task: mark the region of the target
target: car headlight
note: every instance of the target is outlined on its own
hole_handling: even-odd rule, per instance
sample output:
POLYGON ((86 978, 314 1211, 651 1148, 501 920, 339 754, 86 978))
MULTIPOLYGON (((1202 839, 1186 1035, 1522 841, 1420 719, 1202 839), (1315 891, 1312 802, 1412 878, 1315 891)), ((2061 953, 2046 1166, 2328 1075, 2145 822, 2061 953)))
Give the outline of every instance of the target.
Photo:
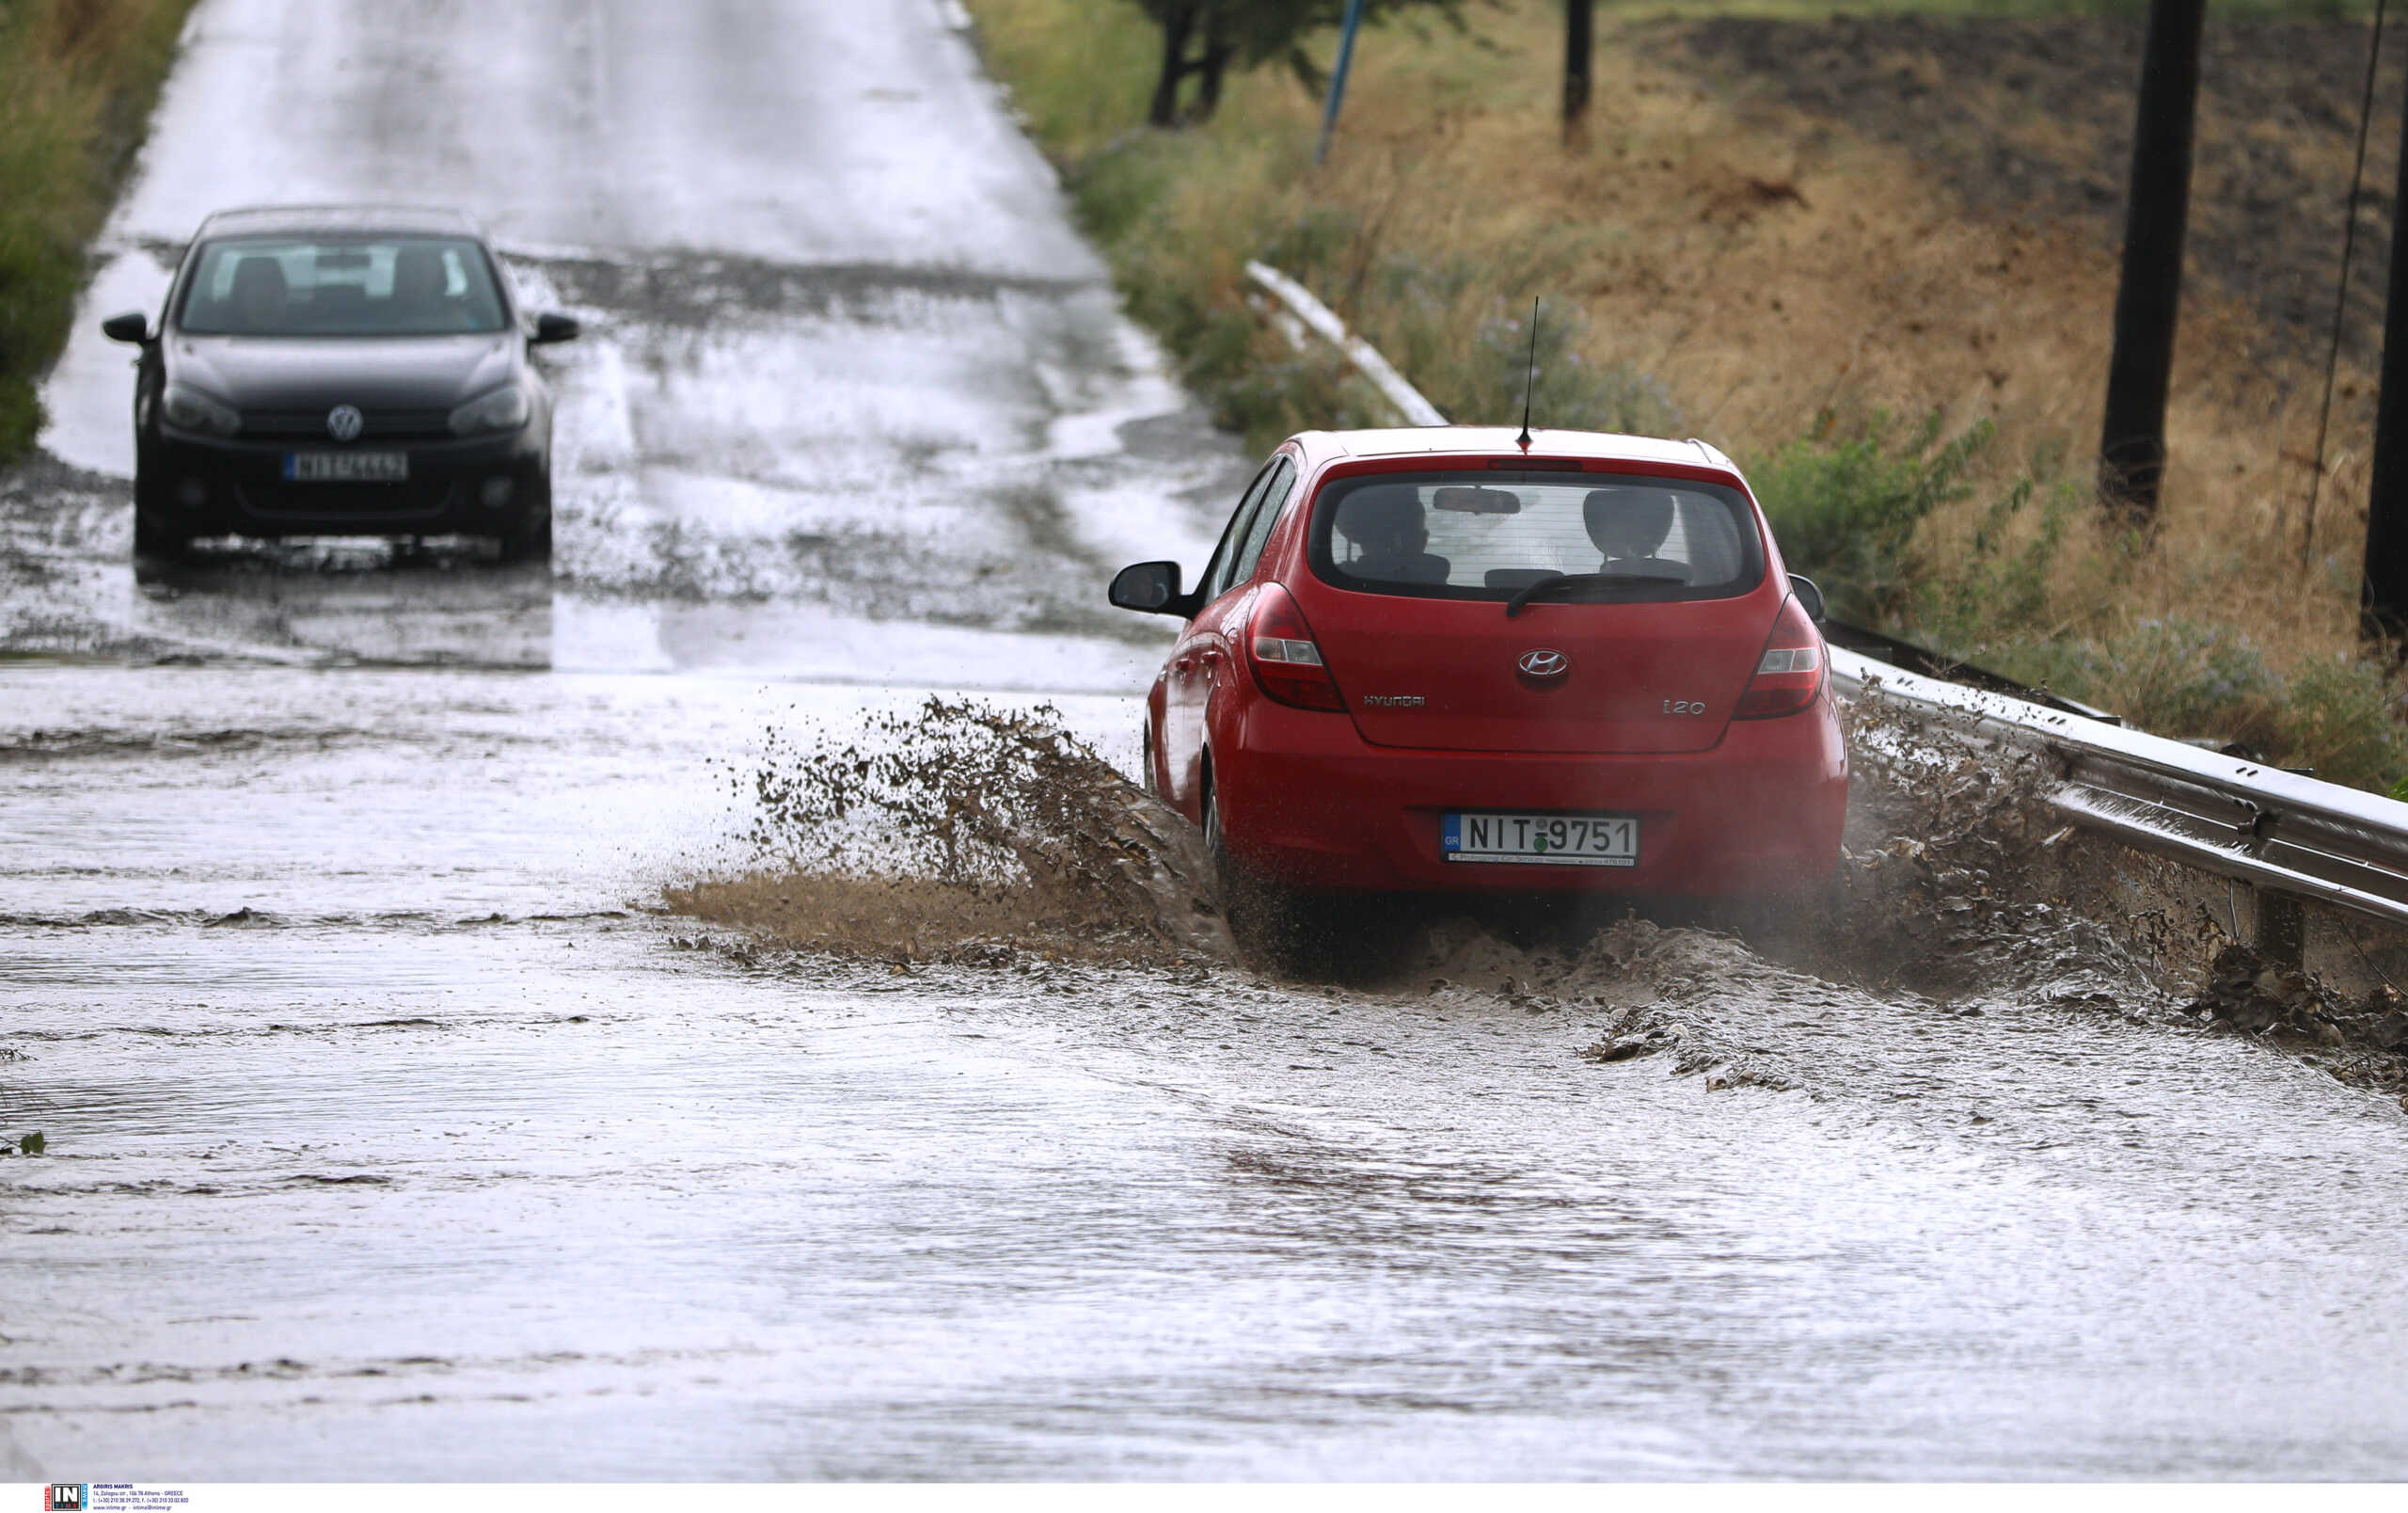
POLYGON ((511 430, 525 424, 531 417, 531 407, 526 390, 514 382, 456 407, 448 418, 449 428, 456 435, 465 436, 486 431, 511 430))
POLYGON ((231 437, 241 429, 241 416, 234 408, 193 389, 181 385, 168 385, 165 391, 162 403, 163 414, 167 422, 181 429, 231 437))

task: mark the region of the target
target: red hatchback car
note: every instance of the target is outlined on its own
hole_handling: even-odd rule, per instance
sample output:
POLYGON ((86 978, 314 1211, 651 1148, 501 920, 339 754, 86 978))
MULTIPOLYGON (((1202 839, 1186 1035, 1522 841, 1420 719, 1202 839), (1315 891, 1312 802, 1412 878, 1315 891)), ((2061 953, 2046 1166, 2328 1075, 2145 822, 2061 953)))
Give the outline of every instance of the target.
POLYGON ((1576 432, 1450 427, 1299 435, 1282 445, 1256 476, 1192 591, 1175 562, 1138 564, 1115 578, 1112 603, 1187 621, 1149 696, 1144 756, 1152 788, 1200 826, 1232 881, 1311 893, 1587 891, 1699 898, 1778 895, 1813 887, 1834 873, 1846 817, 1848 763, 1829 682, 1814 585, 1786 574, 1761 511, 1731 459, 1705 444, 1576 432))

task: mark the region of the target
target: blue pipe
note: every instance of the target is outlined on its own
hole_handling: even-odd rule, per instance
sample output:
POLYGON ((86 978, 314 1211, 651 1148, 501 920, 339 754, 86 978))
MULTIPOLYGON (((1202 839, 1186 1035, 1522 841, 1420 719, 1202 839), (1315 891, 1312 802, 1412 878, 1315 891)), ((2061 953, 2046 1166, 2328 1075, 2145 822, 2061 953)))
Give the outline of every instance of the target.
POLYGON ((1322 126, 1314 155, 1314 164, 1319 167, 1324 160, 1332 139, 1341 106, 1354 44, 1365 7, 1365 0, 1348 0, 1339 54, 1332 76, 1322 126))

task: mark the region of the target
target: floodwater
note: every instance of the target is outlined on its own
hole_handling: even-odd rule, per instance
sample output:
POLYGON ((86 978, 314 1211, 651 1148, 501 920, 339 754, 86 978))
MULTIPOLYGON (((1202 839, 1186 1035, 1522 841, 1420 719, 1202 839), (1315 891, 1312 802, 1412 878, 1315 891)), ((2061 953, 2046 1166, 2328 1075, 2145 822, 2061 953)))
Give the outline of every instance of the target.
POLYGON ((772 728, 847 730, 942 690, 1057 705, 1065 724, 1125 763, 1162 634, 1097 607, 1111 565, 1202 550, 1246 473, 1126 325, 966 45, 935 6, 800 7, 721 27, 701 8, 597 3, 439 10, 205 0, 86 314, 156 299, 165 246, 216 203, 383 194, 467 203, 515 247, 515 274, 590 332, 559 357, 562 516, 555 571, 499 570, 455 545, 226 549, 137 581, 128 566, 120 359, 79 346, 51 386, 50 456, 1 486, 0 1137, 42 1130, 45 1155, 0 1159, 0 1476, 125 1480, 938 1477, 2395 1477, 2408 1473, 2406 1119, 2395 1105, 2170 1012, 2179 990, 2071 924, 1982 947, 1983 980, 1943 992, 1808 974, 1705 930, 1620 923, 1572 961, 1445 920, 1384 979, 1346 988, 1275 981, 1216 958, 1117 965, 1006 949, 972 967, 751 951, 658 909, 662 887, 742 864, 748 786, 772 728), (1669 1048, 1602 1063, 1580 1053, 1654 1026, 1669 1048))

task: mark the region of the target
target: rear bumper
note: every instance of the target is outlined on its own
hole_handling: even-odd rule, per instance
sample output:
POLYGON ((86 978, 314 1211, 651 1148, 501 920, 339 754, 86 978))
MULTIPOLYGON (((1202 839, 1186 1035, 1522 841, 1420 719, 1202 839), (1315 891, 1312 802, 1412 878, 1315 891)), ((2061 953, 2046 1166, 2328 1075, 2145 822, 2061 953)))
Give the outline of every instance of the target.
POLYGON ((1250 700, 1214 736, 1214 785, 1229 851, 1247 869, 1293 886, 1328 891, 1570 892, 1709 897, 1781 891, 1826 879, 1837 862, 1847 808, 1847 766, 1835 708, 1828 689, 1810 709, 1780 719, 1733 723, 1712 750, 1671 755, 1577 755, 1400 750, 1365 743, 1349 718, 1250 700), (1626 868, 1448 862, 1441 850, 1441 816, 1465 809, 1633 814, 1641 818, 1639 861, 1626 868))
POLYGON ((516 432, 467 439, 420 439, 357 443, 352 450, 401 451, 408 454, 408 480, 402 483, 300 484, 284 478, 285 458, 293 452, 335 450, 301 442, 203 439, 163 431, 142 438, 139 450, 139 502, 159 521, 181 535, 493 534, 547 506, 548 448, 540 419, 516 432))

